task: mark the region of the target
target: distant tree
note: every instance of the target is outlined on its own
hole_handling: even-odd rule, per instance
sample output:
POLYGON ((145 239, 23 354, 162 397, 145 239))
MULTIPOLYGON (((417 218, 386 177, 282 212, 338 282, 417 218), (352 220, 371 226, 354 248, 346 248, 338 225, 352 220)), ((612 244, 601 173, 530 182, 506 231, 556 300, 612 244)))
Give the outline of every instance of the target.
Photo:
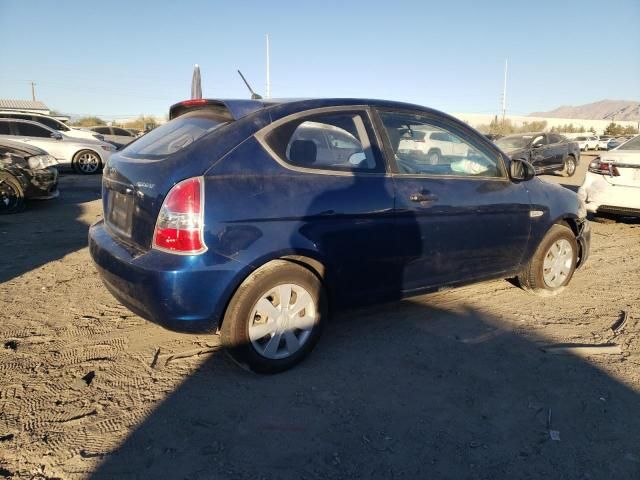
MULTIPOLYGON (((616 124, 612 121, 606 128, 604 132, 605 135, 617 136, 625 134, 625 128, 620 125, 616 124)), ((632 128, 633 130, 633 127, 629 127, 632 128)))
POLYGON ((623 134, 626 135, 631 135, 638 134, 639 132, 639 130, 630 125, 625 127, 624 126, 623 134))
POLYGON ((106 122, 100 118, 95 116, 89 116, 87 117, 83 117, 76 121, 70 124, 74 126, 85 127, 89 127, 99 125, 106 125, 106 122))
POLYGON ((596 133, 596 131, 594 127, 591 127, 589 131, 593 134, 595 135, 596 133))
POLYGON ((155 118, 156 117, 140 115, 137 119, 126 122, 123 123, 123 127, 141 131, 143 131, 157 127, 157 122, 155 118))

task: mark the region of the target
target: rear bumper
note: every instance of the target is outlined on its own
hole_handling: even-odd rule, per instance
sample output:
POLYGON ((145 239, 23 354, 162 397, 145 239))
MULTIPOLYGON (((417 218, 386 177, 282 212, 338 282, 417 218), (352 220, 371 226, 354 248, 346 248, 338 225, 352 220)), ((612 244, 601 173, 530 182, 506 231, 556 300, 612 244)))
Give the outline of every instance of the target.
POLYGON ((636 215, 640 214, 640 187, 616 185, 610 183, 601 175, 588 172, 586 176, 583 184, 580 188, 578 193, 584 200, 587 211, 594 213, 601 212, 616 213, 617 210, 621 214, 632 215, 634 211, 636 215))
POLYGON ((176 331, 211 331, 218 326, 231 295, 246 273, 247 267, 237 261, 210 252, 196 256, 175 255, 153 250, 143 253, 135 252, 115 239, 105 227, 102 220, 89 229, 89 242, 90 254, 105 285, 115 298, 132 311, 146 319, 176 331))

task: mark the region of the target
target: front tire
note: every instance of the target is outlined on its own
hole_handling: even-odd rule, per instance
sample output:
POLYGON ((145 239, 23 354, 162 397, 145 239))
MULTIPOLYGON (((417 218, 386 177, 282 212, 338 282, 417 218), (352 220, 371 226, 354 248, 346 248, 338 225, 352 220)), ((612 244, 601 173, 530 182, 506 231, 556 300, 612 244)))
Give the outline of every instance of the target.
POLYGON ((0 171, 0 214, 12 214, 21 211, 24 207, 24 192, 21 184, 13 175, 6 173, 0 171))
POLYGON ((524 270, 518 277, 519 284, 524 289, 539 296, 552 296, 561 292, 570 281, 575 270, 578 256, 578 246, 574 233, 568 226, 556 224, 552 226, 541 242, 531 260, 524 270))
POLYGON ((255 271, 242 283, 234 295, 225 313, 220 333, 223 345, 232 358, 243 367, 257 373, 279 373, 291 368, 300 362, 311 352, 318 340, 327 317, 327 304, 322 284, 316 275, 309 270, 292 262, 281 260, 276 260, 255 271))
POLYGON ((569 155, 564 161, 563 176, 568 177, 572 177, 575 173, 577 169, 577 165, 575 157, 572 156, 574 155, 569 155))
POLYGON ((84 174, 89 175, 97 173, 102 167, 102 163, 98 154, 91 150, 81 150, 74 155, 72 165, 74 171, 84 174))

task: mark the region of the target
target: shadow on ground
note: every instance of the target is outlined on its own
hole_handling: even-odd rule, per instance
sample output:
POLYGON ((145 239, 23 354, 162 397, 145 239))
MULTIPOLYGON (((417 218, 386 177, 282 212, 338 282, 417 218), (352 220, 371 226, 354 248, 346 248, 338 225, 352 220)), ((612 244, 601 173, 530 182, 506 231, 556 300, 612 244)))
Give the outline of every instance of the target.
POLYGON ((28 201, 24 211, 17 214, 0 216, 0 238, 2 242, 2 248, 0 252, 0 283, 5 282, 52 261, 59 259, 72 252, 87 246, 87 237, 90 220, 81 220, 81 216, 86 213, 81 204, 101 198, 101 176, 60 175, 60 198, 43 201, 28 201))
POLYGON ((640 478, 640 396, 582 358, 548 354, 539 349, 541 339, 527 338, 505 329, 504 319, 491 317, 466 305, 433 307, 407 300, 373 309, 344 312, 329 326, 319 347, 309 359, 294 370, 275 376, 257 376, 240 371, 220 353, 213 355, 134 430, 118 450, 105 457, 92 479, 167 478, 201 479, 400 478, 561 478, 565 479, 640 478))

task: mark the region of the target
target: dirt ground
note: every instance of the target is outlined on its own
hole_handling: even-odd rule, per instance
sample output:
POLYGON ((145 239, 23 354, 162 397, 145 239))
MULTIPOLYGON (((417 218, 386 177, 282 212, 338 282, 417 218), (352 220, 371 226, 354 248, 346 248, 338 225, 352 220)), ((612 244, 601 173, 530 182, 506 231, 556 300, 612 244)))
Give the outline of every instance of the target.
MULTIPOLYGON (((61 199, 33 204, 23 213, 0 218, 0 477, 47 479, 113 478, 120 479, 370 479, 467 478, 640 479, 640 222, 631 220, 612 224, 593 224, 592 256, 563 294, 553 298, 536 298, 500 280, 343 313, 331 322, 315 352, 298 368, 277 376, 256 376, 239 369, 220 351, 217 336, 173 333, 145 321, 119 305, 103 287, 91 263, 86 245, 87 227, 101 216, 99 177, 63 176, 61 199), (572 352, 561 354, 545 347, 558 344, 609 344, 610 354, 572 352), (627 321, 615 332, 610 328, 625 312, 627 321)), ((584 157, 579 172, 570 184, 580 184, 589 157, 584 157)), ((563 177, 545 176, 548 181, 568 183, 563 177)))

